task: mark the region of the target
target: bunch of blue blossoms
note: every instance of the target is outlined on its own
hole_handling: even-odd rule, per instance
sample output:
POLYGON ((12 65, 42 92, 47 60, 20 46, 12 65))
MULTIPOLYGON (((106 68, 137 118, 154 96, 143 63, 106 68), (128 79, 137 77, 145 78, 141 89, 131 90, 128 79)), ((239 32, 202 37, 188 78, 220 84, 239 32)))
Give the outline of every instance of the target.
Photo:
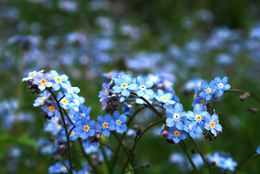
MULTIPOLYGON (((71 145, 70 143, 67 147, 65 142, 78 141, 84 149, 83 153, 91 155, 95 157, 97 161, 94 163, 99 163, 103 160, 100 149, 98 148, 99 144, 98 141, 101 135, 108 137, 110 135, 110 131, 114 131, 118 133, 122 133, 126 131, 126 116, 118 112, 114 112, 113 115, 107 114, 103 116, 98 116, 96 120, 90 118, 90 112, 91 108, 84 105, 84 98, 78 95, 81 89, 72 86, 66 75, 61 75, 52 70, 50 72, 44 73, 44 71, 34 71, 29 73, 28 77, 24 78, 23 81, 27 81, 32 92, 38 94, 38 96, 33 105, 35 107, 40 107, 48 119, 45 125, 45 130, 53 135, 57 144, 59 145, 55 152, 69 149, 71 145)), ((49 173, 67 173, 73 166, 67 161, 60 161, 49 168, 49 173)), ((83 165, 83 169, 78 173, 83 173, 90 169, 87 165, 83 165)), ((75 170, 73 173, 77 173, 75 170)))
MULTIPOLYGON (((33 94, 38 94, 33 106, 38 107, 40 106, 48 119, 45 126, 45 131, 51 133, 54 138, 58 148, 55 153, 66 152, 67 159, 62 158, 55 164, 49 168, 49 173, 83 173, 89 171, 99 173, 97 167, 104 159, 104 149, 101 148, 103 144, 101 137, 109 137, 112 132, 122 134, 123 139, 134 116, 140 111, 145 108, 150 108, 160 119, 154 123, 151 123, 146 129, 136 131, 136 137, 134 143, 137 143, 144 133, 158 123, 163 124, 162 135, 171 143, 179 143, 183 147, 183 140, 190 136, 192 140, 203 135, 210 140, 218 136, 222 131, 222 127, 219 123, 219 117, 209 106, 210 101, 221 97, 225 91, 230 88, 227 77, 221 78, 217 77, 209 83, 203 82, 195 88, 195 94, 192 111, 185 111, 173 88, 174 82, 162 76, 152 75, 132 77, 131 75, 120 72, 113 72, 105 75, 105 81, 102 89, 99 93, 99 97, 103 108, 108 114, 98 116, 96 120, 90 117, 90 112, 91 108, 84 105, 84 98, 78 95, 81 89, 72 86, 66 75, 61 75, 52 70, 44 74, 44 71, 34 71, 29 73, 28 77, 24 78, 23 81, 27 81, 33 94), (87 160, 88 164, 81 163, 82 170, 78 171, 73 170, 75 164, 72 163, 73 155, 71 151, 72 142, 76 144, 76 140, 79 144, 83 153, 87 160)), ((122 171, 123 174, 133 157, 133 151, 136 146, 134 144, 131 151, 126 153, 126 161, 122 171)), ((109 172, 112 174, 115 160, 114 158, 109 172)), ((125 150, 126 148, 120 139, 119 144, 125 150)), ((105 153, 109 154, 109 150, 105 149, 105 153)), ((119 154, 114 154, 115 159, 119 154)), ((203 162, 208 165, 208 160, 203 162)))
POLYGON ((226 90, 230 89, 227 77, 221 78, 217 77, 209 83, 203 82, 195 89, 195 94, 193 102, 193 111, 185 111, 178 97, 177 97, 173 88, 174 83, 161 77, 153 75, 141 76, 134 78, 127 74, 123 73, 112 73, 106 75, 107 82, 103 83, 103 88, 99 95, 101 101, 104 109, 108 111, 118 110, 120 107, 120 102, 124 106, 130 106, 134 109, 134 105, 147 105, 155 110, 157 109, 157 114, 164 120, 164 129, 161 134, 166 137, 169 142, 179 143, 182 140, 186 139, 188 135, 193 138, 200 137, 203 132, 206 138, 211 139, 219 135, 222 131, 222 127, 219 123, 219 118, 217 114, 209 109, 207 105, 211 100, 220 98, 226 90))

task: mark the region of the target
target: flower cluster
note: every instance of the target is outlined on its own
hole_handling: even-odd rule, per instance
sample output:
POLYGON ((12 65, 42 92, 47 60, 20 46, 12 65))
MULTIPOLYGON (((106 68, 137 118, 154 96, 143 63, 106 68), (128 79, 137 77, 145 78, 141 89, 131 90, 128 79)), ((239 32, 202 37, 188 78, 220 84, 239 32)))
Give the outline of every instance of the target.
POLYGON ((208 83, 203 81, 198 85, 194 88, 195 92, 193 103, 193 105, 198 104, 206 105, 208 104, 210 100, 219 98, 223 95, 225 91, 229 90, 231 86, 228 83, 228 77, 222 77, 224 78, 217 77, 213 80, 208 83))
POLYGON ((113 72, 105 75, 106 80, 103 84, 103 89, 99 93, 99 97, 102 104, 103 108, 107 110, 116 109, 119 105, 120 102, 130 104, 147 104, 147 103, 156 105, 157 104, 163 106, 172 105, 179 101, 178 97, 176 96, 173 88, 174 82, 164 77, 159 76, 150 74, 146 76, 139 76, 135 78, 131 77, 129 74, 113 72))
POLYGON ((139 76, 135 78, 132 77, 128 74, 115 72, 106 75, 107 81, 103 84, 103 88, 99 93, 100 100, 103 104, 103 108, 107 110, 117 110, 121 103, 135 105, 143 104, 146 105, 158 106, 166 116, 165 119, 165 127, 162 133, 170 142, 178 143, 189 135, 194 138, 201 136, 204 132, 205 137, 209 139, 216 136, 222 131, 222 127, 219 123, 219 117, 215 112, 211 113, 205 105, 212 99, 218 98, 222 96, 224 92, 230 88, 227 77, 221 78, 217 77, 209 83, 201 82, 195 90, 195 98, 193 102, 193 111, 185 111, 178 97, 177 97, 173 88, 174 83, 171 81, 161 77, 152 75, 144 76, 139 76), (202 102, 197 102, 199 97, 202 102))
POLYGON ((237 165, 237 162, 235 161, 229 156, 225 154, 222 154, 218 152, 216 152, 209 154, 207 157, 208 161, 215 164, 216 166, 217 167, 218 167, 224 170, 234 171, 237 165))
MULTIPOLYGON (((206 156, 206 159, 211 163, 213 163, 210 165, 213 165, 219 168, 224 171, 228 171, 227 170, 234 172, 237 166, 237 162, 233 160, 230 156, 224 153, 216 152, 212 152, 206 156)), ((188 161, 182 153, 178 152, 179 153, 173 153, 170 157, 170 162, 178 165, 180 169, 184 171, 191 170, 192 170, 192 168, 188 162, 188 161), (187 167, 188 165, 188 169, 187 167)), ((201 168, 203 165, 203 161, 200 155, 198 154, 194 154, 192 157, 192 159, 194 163, 197 168, 201 168)))
MULTIPOLYGON (((185 139, 189 136, 193 138, 201 137, 203 133, 206 138, 211 139, 218 136, 222 131, 222 127, 219 123, 219 119, 218 115, 207 108, 207 104, 213 99, 219 98, 224 92, 230 88, 226 77, 222 78, 216 78, 208 84, 202 81, 195 91, 195 95, 205 100, 205 103, 193 103, 193 111, 185 111, 173 88, 174 82, 162 76, 150 75, 133 77, 129 74, 116 72, 105 74, 106 80, 103 84, 103 88, 99 93, 99 97, 103 107, 107 112, 107 114, 97 116, 97 119, 92 119, 90 115, 91 108, 84 105, 84 98, 78 95, 81 90, 77 87, 72 86, 66 75, 61 75, 52 70, 50 72, 38 71, 31 72, 23 81, 27 81, 33 93, 39 94, 33 105, 36 107, 40 106, 48 119, 45 127, 45 131, 50 132, 58 142, 57 144, 64 144, 66 142, 81 139, 86 154, 97 154, 99 161, 103 160, 99 147, 100 136, 109 137, 112 130, 113 131, 120 134, 132 130, 127 128, 127 121, 136 106, 140 105, 149 108, 157 114, 160 118, 160 123, 164 123, 163 126, 162 135, 167 138, 168 142, 176 144, 185 139)), ((65 173, 69 170, 67 162, 58 162, 49 168, 50 173, 65 173)), ((217 164, 217 166, 230 170, 233 170, 231 165, 226 159, 224 163, 217 164)), ((49 152, 56 152, 52 148, 46 150, 49 152)), ((89 171, 87 167, 81 171, 89 171)), ((47 143, 49 147, 56 147, 51 146, 47 143)))
MULTIPOLYGON (((99 143, 92 143, 99 140, 101 134, 102 136, 109 137, 111 130, 121 134, 127 130, 126 122, 127 120, 127 116, 116 111, 111 114, 101 115, 97 117, 97 120, 91 119, 90 114, 91 108, 84 105, 85 99, 77 94, 81 91, 78 87, 72 86, 66 75, 61 75, 52 69, 50 72, 44 73, 44 71, 34 71, 29 73, 28 76, 23 79, 23 81, 27 81, 33 93, 39 93, 33 105, 35 107, 40 107, 48 119, 45 125, 45 131, 51 133, 60 144, 65 143, 67 140, 66 134, 69 134, 69 141, 74 141, 79 138, 83 140, 84 148, 87 154, 88 149, 92 146, 98 147, 99 143), (67 131, 64 125, 65 123, 68 130, 67 131)), ((67 173, 68 168, 59 162, 49 168, 50 173, 67 173)), ((99 150, 94 152, 101 155, 99 150)))

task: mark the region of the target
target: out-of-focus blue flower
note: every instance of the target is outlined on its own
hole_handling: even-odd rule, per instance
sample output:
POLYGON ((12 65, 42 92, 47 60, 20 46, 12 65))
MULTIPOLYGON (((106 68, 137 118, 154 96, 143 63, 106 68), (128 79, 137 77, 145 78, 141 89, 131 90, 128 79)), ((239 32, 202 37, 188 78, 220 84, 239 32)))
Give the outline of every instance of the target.
POLYGON ((101 104, 102 102, 102 107, 104 102, 106 103, 106 100, 109 94, 109 90, 110 90, 111 83, 103 83, 102 85, 102 89, 99 93, 99 97, 101 104))
POLYGON ((166 113, 167 117, 166 122, 166 126, 171 127, 176 126, 176 128, 180 129, 178 130, 183 130, 184 125, 183 124, 184 119, 185 121, 186 115, 184 111, 183 112, 183 108, 182 104, 178 103, 177 103, 173 106, 175 107, 170 106, 166 107, 166 113))
POLYGON ((216 166, 222 169, 227 170, 234 171, 237 165, 237 162, 235 161, 230 157, 226 155, 222 155, 222 154, 218 152, 214 152, 214 153, 208 155, 207 158, 209 161, 210 162, 214 162, 216 166))
POLYGON ((260 154, 260 146, 258 146, 256 150, 256 152, 259 156, 260 154))
POLYGON ((83 119, 82 119, 78 122, 76 124, 75 133, 79 134, 79 138, 80 137, 84 140, 90 137, 93 137, 94 136, 96 132, 95 127, 95 122, 94 120, 90 120, 85 118, 83 119))
POLYGON ((84 141, 83 142, 84 151, 88 154, 90 154, 98 152, 99 144, 98 142, 91 142, 86 140, 84 141))
POLYGON ((48 168, 48 170, 50 174, 59 173, 68 173, 68 168, 67 170, 68 163, 66 160, 65 165, 63 164, 64 163, 58 162, 48 168))
POLYGON ((58 114, 54 116, 49 120, 47 122, 45 125, 45 130, 46 132, 50 132, 53 135, 58 135, 61 131, 63 128, 61 124, 59 123, 60 121, 60 116, 58 116, 58 114))
POLYGON ((219 97, 223 95, 224 91, 229 90, 231 87, 229 83, 228 85, 228 77, 224 76, 226 77, 224 77, 221 79, 220 77, 216 77, 213 81, 216 86, 216 91, 217 97, 219 97))
POLYGON ((110 135, 110 131, 114 130, 115 128, 115 123, 111 116, 108 114, 104 115, 106 116, 98 116, 97 119, 97 130, 103 135, 107 137, 111 136, 110 135))
POLYGON ((115 124, 115 130, 116 132, 121 134, 127 130, 126 122, 127 118, 127 116, 123 114, 121 114, 117 111, 115 111, 113 115, 113 117, 115 124))
POLYGON ((44 93, 39 94, 39 95, 35 100, 33 106, 36 107, 44 105, 44 104, 48 98, 49 98, 51 94, 47 91, 42 92, 44 93))
POLYGON ((176 144, 180 142, 182 140, 186 139, 187 137, 187 136, 186 132, 183 131, 178 129, 175 127, 171 127, 168 132, 167 139, 171 140, 176 144))
POLYGON ((52 103, 54 104, 48 105, 44 105, 42 108, 43 111, 50 117, 51 117, 56 114, 58 113, 57 107, 56 104, 52 103))
POLYGON ((214 136, 216 136, 220 133, 218 132, 222 132, 222 127, 219 123, 219 119, 217 115, 216 114, 212 114, 214 115, 207 117, 209 118, 206 118, 205 129, 210 131, 214 136))
POLYGON ((168 105, 166 104, 172 105, 176 103, 177 102, 173 100, 174 94, 168 92, 164 92, 164 91, 159 89, 157 92, 157 96, 155 97, 159 102, 163 102, 161 103, 168 105))

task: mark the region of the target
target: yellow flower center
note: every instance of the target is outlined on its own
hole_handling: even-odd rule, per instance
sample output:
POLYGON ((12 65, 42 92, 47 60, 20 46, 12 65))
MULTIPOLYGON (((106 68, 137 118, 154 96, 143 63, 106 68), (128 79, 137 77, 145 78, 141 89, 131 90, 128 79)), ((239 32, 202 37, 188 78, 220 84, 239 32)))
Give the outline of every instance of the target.
POLYGON ((203 99, 201 99, 200 102, 202 105, 205 105, 205 100, 203 99))
POLYGON ((173 133, 175 137, 179 137, 180 136, 180 132, 176 130, 176 131, 173 132, 173 133))
POLYGON ((56 110, 54 106, 49 106, 48 108, 50 112, 54 112, 56 110))
POLYGON ((63 98, 61 101, 62 104, 67 105, 68 103, 67 99, 63 98))
POLYGON ((61 83, 62 81, 60 77, 56 77, 55 80, 57 83, 61 83))
POLYGON ((195 120, 196 122, 200 122, 202 120, 202 116, 200 114, 196 114, 198 115, 195 115, 195 120))
POLYGON ((73 130, 70 134, 71 137, 75 135, 75 132, 73 130))
POLYGON ((42 97, 38 100, 43 103, 44 101, 45 103, 46 98, 44 97, 42 97))
POLYGON ((102 92, 106 95, 108 92, 108 90, 106 89, 102 92))
POLYGON ((193 98, 195 99, 197 96, 197 94, 194 94, 193 98))
POLYGON ((40 84, 42 85, 46 85, 47 84, 47 80, 43 78, 40 80, 40 84))
POLYGON ((102 127, 106 129, 107 127, 108 129, 109 123, 105 122, 104 122, 102 123, 102 127))
POLYGON ((116 124, 119 125, 123 124, 122 123, 120 120, 116 120, 116 124))
POLYGON ((29 75, 29 77, 33 77, 37 75, 37 73, 35 72, 30 72, 29 75))
POLYGON ((84 125, 83 129, 86 133, 87 132, 90 130, 90 127, 87 123, 86 125, 84 125))
POLYGON ((124 83, 122 83, 121 86, 121 88, 125 89, 128 88, 128 84, 124 83))
POLYGON ((209 125, 211 128, 215 128, 215 122, 214 121, 210 121, 209 124, 209 125))
POLYGON ((208 95, 211 91, 211 88, 208 87, 206 90, 206 92, 208 95))
POLYGON ((61 128, 61 125, 57 125, 56 128, 58 130, 62 129, 61 128))
POLYGON ((56 116, 53 121, 55 123, 57 123, 59 120, 58 116, 57 118, 56 116))
POLYGON ((61 171, 67 171, 67 170, 66 166, 62 166, 61 169, 61 171))
POLYGON ((161 99, 163 102, 167 102, 168 101, 168 97, 165 95, 161 97, 161 99))

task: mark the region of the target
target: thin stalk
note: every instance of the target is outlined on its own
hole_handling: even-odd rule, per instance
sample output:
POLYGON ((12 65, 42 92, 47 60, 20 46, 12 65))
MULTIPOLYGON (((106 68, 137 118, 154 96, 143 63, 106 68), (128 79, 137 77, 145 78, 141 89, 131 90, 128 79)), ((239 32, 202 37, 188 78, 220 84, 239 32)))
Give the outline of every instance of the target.
POLYGON ((241 166, 245 166, 244 165, 248 160, 256 155, 256 152, 253 152, 249 154, 244 160, 239 163, 236 169, 233 173, 234 174, 235 174, 243 167, 241 166))
MULTIPOLYGON (((122 142, 126 134, 126 132, 124 132, 120 138, 119 140, 115 134, 115 136, 118 142, 118 145, 116 149, 114 159, 113 157, 112 163, 110 169, 110 173, 114 173, 113 172, 115 165, 115 164, 117 160, 118 155, 120 151, 121 146, 123 147, 125 147, 121 145, 123 145, 122 142)), ((133 120, 136 115, 144 109, 147 107, 145 106, 142 107, 135 111, 131 117, 129 119, 127 123, 127 126, 129 126, 133 120)))
POLYGON ((65 118, 63 114, 62 108, 56 96, 52 91, 51 89, 48 89, 49 93, 50 92, 53 97, 55 101, 58 106, 59 111, 61 115, 63 125, 65 130, 67 145, 68 151, 69 167, 69 173, 71 174, 73 173, 72 162, 72 157, 70 144, 69 133, 68 128, 66 123, 65 118))
POLYGON ((91 159, 88 155, 89 154, 86 154, 82 143, 83 143, 81 139, 78 139, 78 140, 82 153, 88 162, 88 163, 91 167, 94 173, 97 174, 99 173, 96 167, 93 163, 91 159))
POLYGON ((108 172, 108 163, 109 163, 104 147, 104 143, 103 145, 102 142, 100 147, 102 155, 104 159, 106 165, 105 165, 108 172))
POLYGON ((179 144, 187 157, 189 162, 191 165, 194 171, 197 171, 197 168, 192 159, 188 151, 187 150, 187 149, 185 144, 182 140, 179 144))
POLYGON ((194 139, 190 136, 189 136, 196 150, 200 155, 205 165, 209 172, 210 174, 211 172, 212 174, 210 165, 207 160, 204 156, 202 152, 200 150, 194 139))
POLYGON ((260 98, 253 93, 251 92, 238 89, 231 89, 225 92, 232 93, 243 94, 248 93, 250 97, 253 97, 251 98, 258 102, 260 103, 260 98))
POLYGON ((132 160, 134 158, 133 153, 134 155, 134 151, 137 146, 137 145, 140 140, 148 130, 152 129, 151 128, 159 123, 161 123, 164 121, 162 120, 158 120, 150 124, 144 129, 140 135, 136 134, 134 142, 132 149, 131 149, 126 162, 122 171, 122 174, 124 173, 130 160, 132 160))

